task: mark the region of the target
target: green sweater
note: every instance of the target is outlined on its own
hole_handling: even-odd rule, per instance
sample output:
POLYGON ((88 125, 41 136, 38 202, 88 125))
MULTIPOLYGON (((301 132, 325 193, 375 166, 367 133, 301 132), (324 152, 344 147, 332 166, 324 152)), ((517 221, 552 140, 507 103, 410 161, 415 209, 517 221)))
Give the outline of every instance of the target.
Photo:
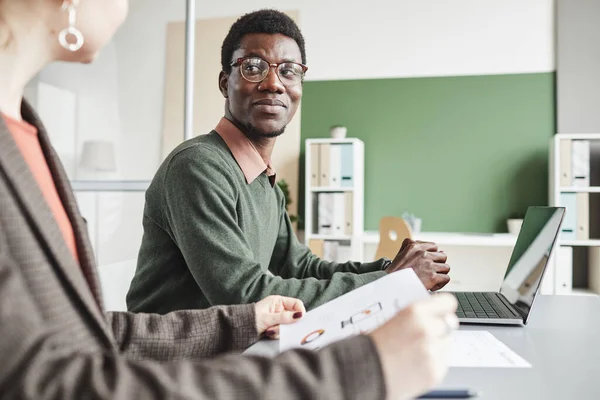
POLYGON ((207 308, 214 305, 244 304, 258 301, 269 295, 277 294, 301 299, 309 310, 315 307, 385 275, 382 270, 385 260, 363 264, 351 262, 340 264, 321 260, 297 240, 286 212, 283 193, 277 185, 272 187, 265 172, 249 185, 226 144, 217 133, 213 132, 181 143, 163 162, 147 191, 143 220, 144 233, 138 259, 137 269, 127 296, 127 304, 130 311, 139 312, 166 313, 174 310, 207 308))

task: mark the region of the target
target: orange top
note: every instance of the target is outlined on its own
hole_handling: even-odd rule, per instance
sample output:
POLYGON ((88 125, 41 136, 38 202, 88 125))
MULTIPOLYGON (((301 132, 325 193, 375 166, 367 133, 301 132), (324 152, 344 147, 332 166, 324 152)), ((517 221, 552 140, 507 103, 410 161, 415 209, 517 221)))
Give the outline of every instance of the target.
POLYGON ((41 145, 38 139, 38 132, 36 128, 24 121, 17 120, 2 114, 5 122, 23 156, 40 188, 42 193, 48 204, 61 231, 68 247, 76 260, 78 261, 77 249, 73 229, 57 191, 55 184, 42 150, 41 145))

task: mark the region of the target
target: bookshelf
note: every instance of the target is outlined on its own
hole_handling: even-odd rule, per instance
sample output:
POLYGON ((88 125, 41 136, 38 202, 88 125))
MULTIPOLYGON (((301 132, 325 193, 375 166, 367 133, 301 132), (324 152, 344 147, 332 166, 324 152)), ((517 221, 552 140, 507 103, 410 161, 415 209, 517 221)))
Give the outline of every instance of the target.
POLYGON ((563 206, 567 208, 560 235, 557 240, 557 248, 553 261, 550 266, 553 270, 555 294, 575 294, 582 290, 600 293, 600 226, 595 222, 600 203, 600 175, 598 169, 600 158, 600 134, 555 134, 550 143, 549 194, 549 205, 554 206, 563 206), (583 247, 587 248, 588 255, 587 288, 573 288, 573 250, 583 247))
POLYGON ((346 139, 307 139, 305 143, 305 243, 314 253, 327 260, 342 262, 363 259, 364 205, 364 144, 360 139, 348 138, 346 139))

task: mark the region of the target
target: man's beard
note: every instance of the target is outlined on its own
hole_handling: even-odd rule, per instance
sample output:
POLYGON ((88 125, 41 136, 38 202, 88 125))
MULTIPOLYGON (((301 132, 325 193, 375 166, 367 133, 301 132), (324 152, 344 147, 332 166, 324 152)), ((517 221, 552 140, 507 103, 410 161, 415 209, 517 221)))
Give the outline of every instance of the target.
POLYGON ((259 130, 250 123, 245 124, 245 132, 250 139, 276 138, 284 133, 286 126, 282 127, 280 130, 268 132, 263 132, 259 130))

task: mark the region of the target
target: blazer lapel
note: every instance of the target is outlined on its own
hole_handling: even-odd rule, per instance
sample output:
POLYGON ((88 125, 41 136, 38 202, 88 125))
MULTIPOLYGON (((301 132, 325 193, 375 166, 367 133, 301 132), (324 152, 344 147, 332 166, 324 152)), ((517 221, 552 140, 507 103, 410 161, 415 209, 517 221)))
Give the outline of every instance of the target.
POLYGON ((40 241, 46 246, 47 251, 55 262, 50 264, 57 266, 57 272, 78 294, 82 304, 92 314, 100 329, 105 333, 105 321, 102 309, 98 280, 95 274, 93 260, 91 256, 90 245, 65 174, 56 155, 50 145, 44 129, 39 119, 33 110, 23 101, 22 112, 23 118, 38 129, 40 141, 61 200, 72 223, 77 243, 81 266, 77 264, 65 242, 61 231, 37 183, 16 144, 0 117, 0 163, 13 187, 20 203, 31 221, 40 241))
POLYGON ((100 309, 103 309, 103 304, 99 280, 96 269, 95 260, 89 239, 89 235, 80 212, 71 186, 63 166, 50 141, 43 125, 36 114, 24 100, 22 108, 22 114, 24 118, 38 128, 38 137, 56 187, 58 193, 74 231, 80 267, 100 309))

